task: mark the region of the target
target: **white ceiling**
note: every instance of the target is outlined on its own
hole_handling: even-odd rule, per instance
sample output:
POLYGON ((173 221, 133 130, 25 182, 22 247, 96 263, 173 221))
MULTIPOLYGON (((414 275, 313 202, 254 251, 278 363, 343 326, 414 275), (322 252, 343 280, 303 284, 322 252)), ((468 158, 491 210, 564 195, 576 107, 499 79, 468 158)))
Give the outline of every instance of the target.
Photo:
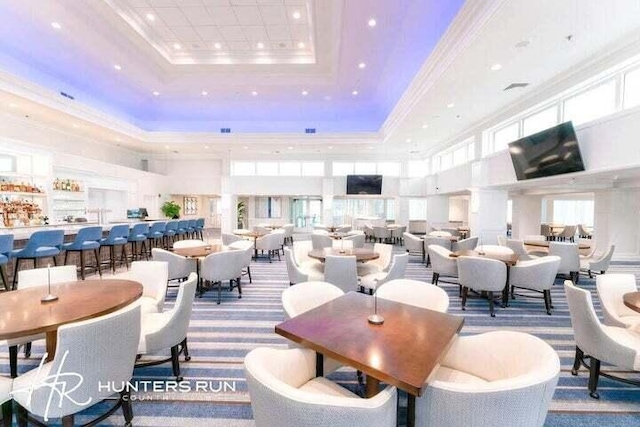
POLYGON ((258 64, 269 58, 270 64, 306 64, 315 62, 313 32, 313 14, 314 2, 310 0, 104 0, 116 13, 168 61, 173 64, 258 64))

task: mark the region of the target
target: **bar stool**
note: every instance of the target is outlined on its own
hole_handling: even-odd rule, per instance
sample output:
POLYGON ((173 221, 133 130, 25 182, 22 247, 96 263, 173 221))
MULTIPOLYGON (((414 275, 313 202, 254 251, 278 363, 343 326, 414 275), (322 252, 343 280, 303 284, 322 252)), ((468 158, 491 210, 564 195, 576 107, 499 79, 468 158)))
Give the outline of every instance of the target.
POLYGON ((196 219, 193 219, 188 221, 187 233, 189 237, 195 239, 196 237, 196 219))
POLYGON ((6 290, 8 291, 11 290, 11 286, 8 281, 6 270, 6 266, 8 262, 10 254, 13 248, 13 244, 14 236, 9 234, 5 235, 0 235, 0 277, 6 290))
POLYGON ((138 223, 133 226, 128 236, 128 241, 132 246, 132 260, 137 260, 142 256, 143 252, 147 261, 148 259, 148 255, 146 249, 146 245, 147 235, 149 232, 149 227, 148 223, 138 223))
POLYGON ((20 262, 27 259, 33 260, 34 268, 37 268, 37 259, 52 257, 55 265, 57 265, 57 261, 56 256, 60 253, 64 240, 64 230, 47 230, 37 231, 33 233, 24 248, 13 250, 10 255, 10 258, 15 258, 15 267, 12 287, 15 289, 20 262))
POLYGON ((100 245, 99 241, 102 239, 102 226, 93 226, 79 229, 75 239, 73 242, 64 244, 62 248, 65 250, 64 265, 67 265, 68 254, 71 252, 79 252, 80 256, 80 272, 82 280, 85 280, 85 251, 93 251, 96 262, 96 269, 102 278, 99 253, 100 245))
POLYGON ((187 220, 180 220, 178 223, 177 235, 178 239, 183 239, 186 237, 188 230, 188 225, 189 221, 187 220))
POLYGON ((178 226, 180 221, 175 220, 171 220, 166 223, 166 228, 164 234, 165 241, 165 245, 164 245, 167 250, 171 248, 177 234, 178 226))
POLYGON ((122 247, 120 263, 121 265, 123 260, 128 270, 128 263, 126 250, 126 246, 128 242, 129 228, 129 224, 120 224, 112 227, 107 237, 100 240, 100 251, 102 247, 108 247, 110 251, 110 265, 114 274, 116 270, 115 261, 115 248, 118 246, 122 247))
POLYGON ((196 225, 195 229, 196 231, 196 235, 195 237, 201 239, 199 240, 204 240, 203 237, 203 231, 205 223, 205 218, 198 218, 196 221, 196 225))
POLYGON ((147 238, 149 242, 149 247, 148 249, 150 253, 153 247, 163 247, 163 241, 165 236, 165 232, 167 224, 167 222, 162 221, 156 222, 151 225, 148 233, 147 238))

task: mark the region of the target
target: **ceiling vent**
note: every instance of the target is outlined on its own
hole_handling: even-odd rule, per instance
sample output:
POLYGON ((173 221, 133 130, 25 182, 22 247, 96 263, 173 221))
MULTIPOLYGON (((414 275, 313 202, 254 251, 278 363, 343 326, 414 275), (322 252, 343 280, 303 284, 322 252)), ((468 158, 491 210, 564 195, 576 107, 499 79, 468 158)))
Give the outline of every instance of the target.
POLYGON ((505 91, 518 88, 523 88, 528 86, 530 84, 528 83, 512 83, 503 90, 505 91))
POLYGON ((306 128, 305 131, 306 134, 314 134, 316 133, 316 129, 314 128, 306 128))
POLYGON ((220 133, 226 134, 231 133, 231 128, 221 128, 220 131, 220 133))
POLYGON ((61 91, 60 93, 62 96, 72 100, 76 99, 73 96, 61 91))

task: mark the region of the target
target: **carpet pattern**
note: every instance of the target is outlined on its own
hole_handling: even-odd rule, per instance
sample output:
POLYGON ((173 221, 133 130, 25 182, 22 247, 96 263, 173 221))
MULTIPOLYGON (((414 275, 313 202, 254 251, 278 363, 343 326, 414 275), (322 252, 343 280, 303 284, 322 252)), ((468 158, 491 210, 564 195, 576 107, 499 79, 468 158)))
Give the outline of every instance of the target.
MULTIPOLYGON (((243 277, 243 298, 238 300, 236 291, 223 293, 222 305, 216 305, 216 292, 207 292, 202 299, 196 299, 188 336, 191 362, 181 362, 182 373, 192 388, 189 392, 137 392, 133 404, 135 426, 197 426, 204 422, 209 426, 241 427, 254 425, 242 362, 247 352, 259 346, 286 348, 287 341, 274 333, 274 326, 283 320, 281 292, 289 286, 284 259, 270 263, 264 260, 252 263, 253 284, 243 277), (196 380, 201 387, 196 390, 196 380)), ((545 425, 549 427, 640 426, 640 389, 603 378, 599 382, 600 401, 590 399, 587 390, 588 373, 583 369, 577 378, 570 374, 574 353, 573 335, 561 279, 557 279, 551 294, 555 308, 551 317, 546 314, 542 300, 518 297, 505 309, 497 307, 496 318, 490 318, 486 300, 469 299, 466 312, 461 311, 457 285, 441 284, 450 296, 449 313, 466 316, 462 335, 483 333, 491 330, 506 329, 530 333, 544 339, 558 352, 561 360, 562 373, 545 425)), ((143 380, 159 383, 171 375, 171 363, 152 367, 136 369, 133 377, 140 385, 143 380)), ((430 283, 432 274, 417 257, 411 256, 405 277, 430 283)), ((37 366, 44 351, 44 341, 33 343, 33 356, 29 359, 19 358, 19 371, 24 372, 37 366)), ((344 368, 333 374, 331 378, 352 389, 357 386, 353 369, 344 368)), ((640 264, 627 263, 613 263, 608 273, 631 273, 640 276, 640 264)), ((76 416, 76 423, 85 423, 105 409, 106 402, 94 406, 76 416)), ((596 308, 600 312, 599 304, 595 291, 595 280, 581 275, 580 286, 592 291, 596 308)), ((0 371, 4 376, 9 373, 8 350, 5 346, 0 348, 0 371)), ((124 419, 119 411, 100 425, 124 425, 124 419)), ((175 300, 176 290, 170 289, 165 309, 171 308, 175 300)), ((616 371, 620 375, 638 378, 638 374, 616 371)), ((404 250, 396 245, 396 253, 404 250)))

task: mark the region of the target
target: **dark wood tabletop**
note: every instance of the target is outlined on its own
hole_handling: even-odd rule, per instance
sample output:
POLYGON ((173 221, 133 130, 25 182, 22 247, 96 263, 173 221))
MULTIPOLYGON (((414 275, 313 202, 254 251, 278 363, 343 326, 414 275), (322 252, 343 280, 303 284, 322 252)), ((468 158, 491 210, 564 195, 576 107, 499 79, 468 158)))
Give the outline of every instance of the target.
MULTIPOLYGON (((542 240, 526 240, 522 243, 527 246, 546 248, 548 248, 551 242, 550 241, 542 240)), ((589 249, 592 247, 588 244, 582 243, 578 243, 578 247, 580 251, 581 250, 589 249)))
POLYGON ((632 310, 637 311, 635 312, 640 312, 640 292, 630 292, 632 293, 627 293, 623 295, 623 301, 625 305, 626 306, 632 310))
POLYGON ((205 257, 210 254, 215 253, 222 252, 228 250, 227 248, 219 244, 210 245, 191 247, 177 248, 173 248, 173 252, 178 255, 186 257, 195 258, 205 257))
POLYGON ((464 250, 460 251, 451 252, 450 257, 456 258, 460 256, 480 257, 497 260, 503 262, 509 266, 512 266, 516 264, 518 260, 518 255, 514 253, 510 254, 505 254, 490 252, 481 253, 474 250, 464 250))
POLYGON ((105 279, 63 283, 51 285, 51 294, 58 296, 58 300, 45 303, 41 303, 41 298, 47 294, 47 286, 38 286, 4 293, 0 294, 0 340, 23 337, 45 333, 48 357, 50 361, 55 354, 58 327, 62 325, 98 317, 113 312, 130 304, 142 296, 143 286, 136 281, 126 280, 105 279))
POLYGON ((460 238, 459 236, 435 236, 425 235, 420 237, 423 241, 425 237, 430 237, 437 238, 446 239, 452 242, 456 242, 461 239, 460 238))
POLYGON ((374 250, 363 248, 347 248, 343 249, 337 248, 326 248, 322 249, 315 249, 308 252, 308 256, 312 258, 317 259, 323 262, 325 261, 327 255, 342 256, 355 256, 358 262, 368 261, 376 259, 380 257, 379 253, 372 251, 374 250))
POLYGON ((385 318, 384 324, 376 326, 368 323, 367 318, 374 311, 374 300, 372 296, 351 292, 274 327, 276 333, 328 357, 355 368, 376 379, 393 385, 415 396, 421 395, 427 380, 446 352, 454 337, 463 326, 464 318, 378 298, 378 313, 385 318))

